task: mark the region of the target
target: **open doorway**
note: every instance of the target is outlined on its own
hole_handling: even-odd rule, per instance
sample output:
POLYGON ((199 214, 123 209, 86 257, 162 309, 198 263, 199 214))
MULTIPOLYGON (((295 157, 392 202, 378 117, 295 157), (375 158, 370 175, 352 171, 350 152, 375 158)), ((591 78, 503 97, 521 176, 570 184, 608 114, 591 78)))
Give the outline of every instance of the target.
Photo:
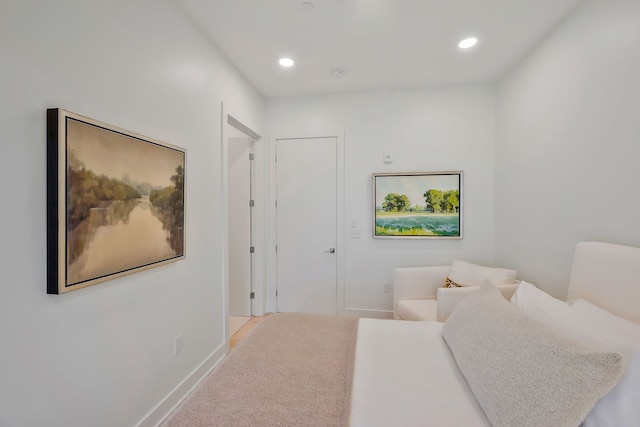
POLYGON ((255 233, 255 199, 254 194, 255 188, 254 149, 255 142, 261 137, 228 115, 225 130, 226 189, 227 197, 226 209, 227 225, 227 249, 228 316, 227 323, 228 338, 234 335, 251 317, 254 313, 255 289, 255 263, 254 259, 255 247, 254 237, 255 233))
POLYGON ((228 268, 229 282, 229 322, 230 336, 245 323, 252 315, 252 297, 253 287, 252 272, 253 268, 252 257, 252 208, 251 204, 252 196, 252 150, 253 142, 250 137, 244 136, 228 137, 227 163, 228 167, 228 228, 229 238, 228 242, 229 258, 228 268))

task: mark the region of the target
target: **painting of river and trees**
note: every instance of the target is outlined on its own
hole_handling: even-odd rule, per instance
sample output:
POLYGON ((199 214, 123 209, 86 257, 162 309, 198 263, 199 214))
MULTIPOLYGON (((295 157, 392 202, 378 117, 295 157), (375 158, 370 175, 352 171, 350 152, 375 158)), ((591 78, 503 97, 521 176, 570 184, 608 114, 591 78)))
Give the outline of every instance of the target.
POLYGON ((462 238, 462 171, 453 172, 437 172, 415 173, 373 174, 374 198, 374 220, 373 235, 377 238, 441 238, 458 239, 462 238))
POLYGON ((125 131, 94 120, 58 109, 51 109, 48 113, 48 293, 61 293, 109 280, 117 277, 182 259, 185 254, 185 221, 184 208, 185 170, 186 150, 125 131))

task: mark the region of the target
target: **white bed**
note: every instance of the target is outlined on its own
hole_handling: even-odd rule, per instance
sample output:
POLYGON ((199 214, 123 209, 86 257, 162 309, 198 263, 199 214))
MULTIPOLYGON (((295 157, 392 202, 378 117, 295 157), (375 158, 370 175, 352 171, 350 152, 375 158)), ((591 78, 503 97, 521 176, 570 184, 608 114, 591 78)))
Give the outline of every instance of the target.
MULTIPOLYGON (((359 323, 352 394, 351 426, 478 426, 491 425, 460 370, 447 344, 442 336, 443 323, 361 319, 359 323)), ((567 300, 586 300, 636 324, 640 323, 640 248, 602 243, 584 242, 576 246, 567 300)), ((581 326, 581 318, 566 320, 565 315, 573 315, 572 306, 537 293, 534 298, 542 297, 544 302, 526 303, 525 312, 554 327, 553 322, 563 323, 567 330, 557 332, 568 336, 581 326)), ((631 387, 637 392, 628 398, 620 418, 598 415, 587 419, 585 426, 615 426, 619 420, 624 420, 624 426, 640 426, 640 413, 635 408, 640 400, 633 405, 628 399, 640 399, 638 376, 636 372, 631 387)), ((624 366, 629 369, 629 359, 638 356, 626 353, 624 366)), ((634 339, 640 335, 632 335, 640 330, 639 324, 637 330, 629 335, 634 339)), ((599 331, 606 333, 606 324, 599 331)), ((629 385, 622 391, 628 394, 629 385)), ((640 350, 639 340, 635 349, 640 350)))
POLYGON ((372 319, 360 319, 359 323, 352 395, 351 426, 465 426, 470 427, 490 425, 482 409, 475 399, 466 381, 459 370, 442 335, 443 323, 422 321, 412 322, 372 319))
POLYGON ((521 282, 510 303, 489 282, 460 301, 446 322, 359 319, 288 313, 270 316, 234 349, 163 425, 168 427, 189 426, 283 425, 375 427, 392 426, 473 427, 477 426, 512 427, 576 426, 589 427, 640 427, 640 248, 600 243, 580 243, 576 247, 568 295, 573 304, 555 299, 529 283, 521 282))

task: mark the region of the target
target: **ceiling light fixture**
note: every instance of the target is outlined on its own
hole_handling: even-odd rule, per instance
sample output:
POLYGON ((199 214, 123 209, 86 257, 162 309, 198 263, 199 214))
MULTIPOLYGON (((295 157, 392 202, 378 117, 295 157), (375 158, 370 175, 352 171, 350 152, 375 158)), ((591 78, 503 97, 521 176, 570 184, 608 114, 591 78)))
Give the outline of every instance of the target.
POLYGON ((331 70, 331 76, 335 78, 340 78, 344 76, 344 70, 339 68, 338 68, 331 70))
POLYGON ((469 37, 462 40, 458 43, 458 47, 462 49, 467 49, 472 47, 476 45, 478 41, 478 37, 469 37))
POLYGON ((311 2, 306 1, 301 4, 301 9, 304 11, 312 11, 314 8, 315 7, 313 3, 311 2))
POLYGON ((284 67, 290 67, 294 65, 294 61, 290 58, 284 57, 279 60, 279 64, 284 67))

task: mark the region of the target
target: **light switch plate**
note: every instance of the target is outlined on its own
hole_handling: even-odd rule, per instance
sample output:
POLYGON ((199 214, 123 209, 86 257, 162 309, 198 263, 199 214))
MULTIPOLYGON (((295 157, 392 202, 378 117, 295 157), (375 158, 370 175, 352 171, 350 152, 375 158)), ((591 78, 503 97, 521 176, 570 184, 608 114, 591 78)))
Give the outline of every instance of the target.
POLYGON ((174 355, 176 355, 182 350, 183 346, 183 336, 184 335, 180 334, 174 337, 174 355))

